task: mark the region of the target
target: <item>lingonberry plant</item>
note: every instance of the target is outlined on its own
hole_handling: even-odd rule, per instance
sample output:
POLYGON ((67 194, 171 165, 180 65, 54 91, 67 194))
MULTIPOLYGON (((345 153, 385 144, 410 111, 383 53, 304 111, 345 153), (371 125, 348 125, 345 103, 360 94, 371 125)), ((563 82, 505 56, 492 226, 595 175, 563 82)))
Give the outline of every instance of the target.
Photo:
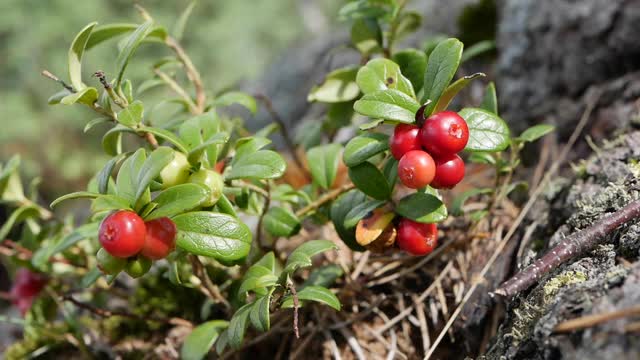
MULTIPOLYGON (((495 89, 490 83, 481 106, 448 111, 456 94, 482 73, 464 76, 452 82, 460 63, 479 51, 463 52, 463 44, 456 39, 443 39, 425 49, 395 49, 396 42, 419 27, 420 16, 404 9, 404 0, 357 0, 348 3, 340 11, 340 16, 351 23, 351 45, 361 53, 361 64, 334 70, 309 93, 308 100, 327 104, 326 118, 304 129, 304 135, 292 139, 265 95, 254 96, 234 91, 211 96, 205 89, 199 73, 179 41, 188 15, 181 16, 174 33, 155 23, 150 14, 140 7, 143 24, 89 24, 76 35, 69 49, 68 83, 47 71, 43 73, 64 88, 50 98, 49 103, 83 107, 99 115, 85 125, 85 133, 106 125, 101 147, 111 158, 89 183, 87 189, 60 197, 50 205, 83 197, 91 201, 91 213, 84 224, 75 227, 72 219, 60 221, 48 210, 38 205, 34 185, 28 198, 24 193, 18 173, 18 156, 0 169, 0 193, 3 201, 17 208, 0 231, 0 238, 5 238, 16 223, 24 222, 17 258, 21 265, 53 275, 49 292, 84 309, 93 309, 71 296, 85 288, 115 283, 125 273, 136 279, 151 271, 165 274, 167 282, 200 290, 219 311, 195 327, 182 346, 183 358, 201 359, 214 346, 218 353, 241 346, 249 325, 259 331, 269 331, 272 312, 293 306, 296 336, 298 308, 315 301, 340 311, 340 299, 330 288, 343 271, 339 268, 314 267, 310 273, 298 270, 313 266, 312 257, 338 247, 330 240, 307 240, 286 255, 277 245, 279 240, 294 237, 305 226, 331 222, 338 236, 354 251, 392 252, 398 248, 412 255, 427 255, 437 246, 438 224, 449 216, 438 189, 449 189, 464 180, 464 158, 493 165, 497 176, 496 189, 474 189, 453 201, 454 213, 461 214, 463 201, 474 195, 493 194, 486 208, 517 187, 510 182, 522 146, 552 130, 544 126, 533 128, 512 140, 506 123, 498 116, 495 89), (152 78, 136 85, 126 77, 128 64, 141 45, 162 47, 170 53, 152 65, 152 78), (85 52, 115 37, 124 37, 109 72, 92 69, 93 77, 83 77, 82 60, 85 52), (252 134, 244 127, 242 119, 225 112, 225 107, 236 103, 255 113, 259 99, 274 116, 275 123, 252 134), (287 163, 280 153, 270 148, 272 132, 280 130, 297 169, 307 181, 288 184, 287 163), (161 102, 178 108, 165 122, 157 120, 154 106, 143 96, 153 88, 164 86, 174 94, 161 102), (339 129, 358 131, 345 145, 333 141, 339 129), (398 199, 398 180, 411 192, 398 199), (499 152, 511 147, 510 160, 503 160, 499 152), (254 231, 246 221, 256 218, 254 231), (70 282, 71 276, 80 276, 80 282, 70 282), (306 151, 297 153, 297 144, 306 151)), ((76 326, 73 333, 83 345, 81 334, 76 326)))

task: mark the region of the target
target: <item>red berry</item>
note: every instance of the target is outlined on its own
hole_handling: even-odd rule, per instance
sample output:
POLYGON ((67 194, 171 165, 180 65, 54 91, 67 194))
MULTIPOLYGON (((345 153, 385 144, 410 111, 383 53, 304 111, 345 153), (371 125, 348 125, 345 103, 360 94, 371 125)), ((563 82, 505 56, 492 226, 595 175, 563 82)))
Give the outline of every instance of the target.
POLYGON ((449 189, 452 188, 460 182, 464 178, 465 170, 465 166, 463 161, 457 154, 440 157, 436 157, 435 160, 436 167, 435 176, 430 185, 434 188, 440 189, 445 188, 449 189))
POLYGON ((391 152, 395 159, 400 160, 405 153, 412 150, 421 150, 421 146, 419 136, 420 129, 417 126, 408 124, 400 124, 395 127, 393 136, 390 140, 390 146, 391 152))
POLYGON ((145 223, 146 227, 146 238, 144 246, 140 253, 145 257, 154 260, 165 258, 167 255, 175 249, 175 239, 177 231, 176 226, 172 220, 167 217, 162 217, 145 223))
POLYGON ((458 153, 464 149, 468 141, 469 135, 468 127, 464 119, 454 112, 450 111, 444 111, 432 115, 426 120, 420 132, 420 139, 423 147, 430 153, 435 156, 441 156, 458 153))
POLYGON ((17 271, 15 276, 13 285, 10 291, 10 295, 12 303, 17 306, 23 315, 29 310, 34 299, 46 285, 47 279, 44 275, 32 272, 30 270, 22 268, 17 271))
POLYGON ((430 223, 420 223, 404 218, 402 218, 398 226, 398 232, 396 242, 401 249, 413 255, 428 255, 437 245, 437 228, 436 224, 430 223))
POLYGON ((146 228, 143 219, 133 211, 120 210, 106 217, 100 225, 99 234, 99 240, 104 249, 114 257, 127 258, 140 252, 144 246, 146 233, 146 228))
POLYGON ((407 187, 415 189, 423 188, 431 183, 435 175, 435 164, 433 158, 427 153, 421 150, 413 150, 406 153, 400 160, 398 166, 398 176, 403 184, 407 187))

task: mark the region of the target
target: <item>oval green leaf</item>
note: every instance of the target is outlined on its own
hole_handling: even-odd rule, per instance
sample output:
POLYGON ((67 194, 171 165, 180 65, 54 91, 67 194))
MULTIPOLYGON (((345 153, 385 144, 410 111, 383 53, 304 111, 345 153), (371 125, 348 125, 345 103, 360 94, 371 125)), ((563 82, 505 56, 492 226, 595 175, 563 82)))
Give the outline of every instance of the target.
POLYGON ((329 144, 312 148, 307 153, 308 162, 312 177, 316 184, 325 189, 329 189, 332 185, 336 177, 337 172, 340 160, 340 153, 343 147, 339 144, 329 144))
POLYGON ((463 50, 463 43, 454 38, 450 38, 439 43, 435 48, 429 57, 425 74, 423 86, 424 94, 422 100, 423 103, 429 100, 433 101, 425 108, 425 117, 431 114, 444 90, 448 87, 458 68, 463 50))
POLYGON ((283 175, 286 168, 286 164, 283 158, 276 152, 269 150, 260 150, 248 156, 243 157, 233 164, 231 169, 226 175, 227 180, 244 178, 242 179, 273 179, 281 177, 283 175))
POLYGON ((337 69, 328 74, 322 84, 315 86, 311 89, 306 101, 316 101, 330 103, 335 103, 344 102, 356 99, 360 93, 360 89, 356 83, 356 75, 358 71, 358 67, 346 67, 348 68, 337 69))
POLYGON ((181 359, 186 360, 200 360, 204 358, 210 350, 222 330, 228 327, 228 322, 223 320, 214 320, 203 323, 194 328, 190 334, 186 338, 181 349, 181 359))
POLYGON ((357 136, 351 139, 347 144, 344 151, 343 160, 346 166, 351 167, 356 166, 366 161, 373 156, 389 149, 389 136, 382 133, 368 133, 363 135, 357 136))
POLYGON ((75 91, 79 92, 86 87, 82 81, 82 58, 90 35, 97 22, 92 22, 84 27, 76 36, 73 41, 68 52, 68 68, 70 81, 75 91))
POLYGON ((447 211, 446 207, 440 199, 433 195, 419 192, 417 192, 401 199, 396 208, 396 213, 402 216, 421 223, 435 223, 443 221, 447 218, 447 211))
POLYGON ((378 118, 405 123, 411 123, 415 122, 415 114, 420 107, 420 105, 416 100, 402 92, 391 89, 374 92, 364 95, 361 99, 355 102, 354 107, 355 111, 363 115, 376 119, 378 118))
POLYGON ((510 145, 510 132, 506 123, 499 117, 495 114, 479 108, 465 108, 458 113, 467 123, 469 130, 469 140, 464 150, 473 152, 478 151, 495 152, 504 150, 510 145))
POLYGON ((278 237, 288 237, 297 234, 301 228, 300 220, 290 211, 280 207, 271 207, 264 217, 263 222, 266 230, 272 235, 278 237))
POLYGON ((391 194, 392 189, 389 185, 386 178, 378 168, 369 162, 365 162, 353 167, 349 167, 349 177, 355 186, 364 193, 378 200, 388 200, 391 194))

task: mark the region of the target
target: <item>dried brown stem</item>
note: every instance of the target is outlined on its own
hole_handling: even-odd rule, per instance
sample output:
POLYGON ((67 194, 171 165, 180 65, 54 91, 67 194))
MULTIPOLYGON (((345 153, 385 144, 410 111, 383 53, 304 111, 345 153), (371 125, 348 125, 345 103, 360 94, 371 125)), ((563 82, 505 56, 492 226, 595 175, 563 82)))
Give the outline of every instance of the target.
POLYGON ((163 81, 189 104, 190 111, 193 113, 198 113, 198 108, 189 95, 177 82, 164 72, 158 69, 153 69, 154 73, 163 81))
POLYGON ((205 293, 212 299, 223 304, 228 310, 231 306, 225 297, 220 293, 218 286, 213 283, 208 274, 204 266, 200 260, 196 255, 191 255, 189 256, 193 269, 194 275, 199 278, 202 284, 205 293))
POLYGON ((73 93, 75 93, 76 92, 71 85, 66 84, 65 82, 47 70, 41 70, 41 75, 55 81, 59 83, 67 90, 73 93))
POLYGON ((294 333, 296 337, 296 339, 300 339, 299 325, 298 327, 299 307, 299 301, 297 293, 294 283, 289 279, 288 278, 287 285, 292 295, 294 311, 293 316, 293 325, 294 333))
POLYGON ((196 94, 195 109, 194 113, 199 114, 204 112, 206 101, 206 95, 202 80, 200 75, 190 58, 180 44, 172 37, 168 36, 165 41, 166 45, 174 51, 179 59, 185 67, 187 76, 194 86, 196 94))
POLYGON ((635 200, 616 212, 600 219, 591 226, 587 228, 574 233, 566 238, 542 257, 526 268, 502 284, 494 293, 506 297, 512 296, 536 283, 542 276, 569 260, 591 249, 606 240, 606 236, 619 227, 634 219, 640 217, 640 200, 635 200))
POLYGON ((640 305, 639 305, 628 308, 604 313, 588 315, 562 322, 555 327, 554 332, 569 332, 583 329, 595 326, 601 323, 613 320, 627 317, 640 315, 640 305))

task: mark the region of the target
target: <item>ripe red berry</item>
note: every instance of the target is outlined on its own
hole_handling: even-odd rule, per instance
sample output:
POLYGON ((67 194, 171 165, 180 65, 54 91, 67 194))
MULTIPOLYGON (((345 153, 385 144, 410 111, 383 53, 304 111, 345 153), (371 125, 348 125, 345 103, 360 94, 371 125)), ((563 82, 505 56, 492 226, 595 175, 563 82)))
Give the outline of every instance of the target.
POLYGON ((175 249, 175 239, 177 231, 176 226, 172 220, 167 217, 164 217, 152 220, 145 223, 146 227, 146 239, 143 247, 140 253, 145 257, 154 260, 156 260, 164 258, 175 249))
POLYGON ((17 306, 23 315, 29 310, 35 297, 39 294, 46 284, 47 280, 45 276, 41 274, 35 273, 23 268, 18 270, 16 273, 13 285, 10 291, 10 297, 13 304, 17 306))
POLYGON ((419 137, 419 132, 420 130, 418 126, 407 124, 400 124, 395 127, 393 135, 390 140, 390 150, 395 159, 400 160, 405 153, 412 150, 421 150, 421 145, 419 137))
POLYGON ((441 189, 445 188, 449 189, 452 188, 460 182, 464 178, 465 170, 464 162, 457 154, 440 157, 436 157, 435 160, 436 167, 435 176, 430 185, 434 188, 441 189))
POLYGON ((133 211, 120 210, 106 217, 100 225, 99 234, 99 240, 104 249, 114 257, 127 258, 141 252, 145 242, 146 228, 143 219, 133 211))
POLYGON ((451 111, 444 111, 432 115, 426 120, 420 132, 420 138, 422 146, 431 154, 435 156, 441 156, 458 153, 464 149, 468 141, 469 135, 469 131, 466 121, 456 113, 451 111))
POLYGON ((427 153, 421 150, 413 150, 406 153, 400 160, 398 166, 398 176, 403 184, 407 187, 414 189, 418 189, 429 185, 435 176, 435 164, 433 158, 427 153))
POLYGON ((396 242, 401 249, 413 255, 428 255, 437 245, 437 228, 436 224, 430 223, 420 223, 404 218, 402 218, 398 226, 398 232, 396 242))

